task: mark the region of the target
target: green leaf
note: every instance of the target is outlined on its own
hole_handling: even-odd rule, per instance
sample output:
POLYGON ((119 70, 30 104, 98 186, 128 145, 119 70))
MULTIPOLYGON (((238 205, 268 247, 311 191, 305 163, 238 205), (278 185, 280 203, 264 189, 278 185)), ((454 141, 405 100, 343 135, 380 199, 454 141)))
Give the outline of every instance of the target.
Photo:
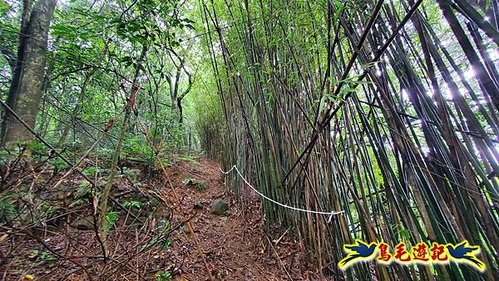
POLYGON ((119 217, 117 212, 112 211, 107 213, 105 218, 104 225, 104 231, 107 232, 115 225, 119 217))
POLYGON ((0 16, 6 16, 11 7, 8 3, 2 0, 0 0, 0 16))
POLYGON ((55 158, 50 161, 56 170, 63 170, 69 168, 69 165, 63 160, 58 157, 56 158, 55 158))
POLYGON ((3 198, 1 199, 0 200, 0 223, 3 223, 8 222, 16 218, 17 216, 17 211, 14 204, 12 200, 8 198, 3 198))
POLYGON ((139 201, 135 201, 131 200, 133 201, 127 201, 123 203, 123 207, 128 208, 135 208, 140 209, 142 207, 143 203, 139 201))
POLYGON ((166 281, 171 280, 171 278, 172 276, 170 271, 160 271, 156 273, 156 281, 166 281))

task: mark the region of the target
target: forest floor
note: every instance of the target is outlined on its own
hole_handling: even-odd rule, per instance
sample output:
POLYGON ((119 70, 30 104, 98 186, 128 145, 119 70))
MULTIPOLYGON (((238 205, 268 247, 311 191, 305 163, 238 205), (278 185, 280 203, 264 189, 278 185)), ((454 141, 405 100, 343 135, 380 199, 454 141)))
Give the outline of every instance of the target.
MULTIPOLYGON (((306 259, 303 246, 289 235, 289 230, 278 227, 264 227, 260 198, 250 194, 243 200, 237 200, 226 188, 218 163, 208 159, 201 158, 178 161, 162 170, 153 172, 143 165, 129 165, 139 172, 140 189, 128 177, 118 177, 113 187, 113 197, 121 203, 123 197, 152 202, 148 194, 155 194, 165 206, 149 211, 153 214, 142 227, 131 221, 132 213, 116 212, 120 215, 118 221, 109 234, 105 245, 110 253, 107 262, 103 260, 101 246, 90 218, 86 226, 80 221, 92 213, 91 206, 74 207, 65 203, 64 221, 51 221, 43 226, 29 229, 14 225, 0 237, 0 280, 198 280, 315 280, 319 279, 312 266, 306 259), (222 214, 216 215, 209 210, 215 199, 223 199, 228 205, 228 210, 222 214), (168 220, 167 232, 154 231, 163 221, 168 220)), ((81 176, 75 175, 67 179, 63 194, 68 195, 67 190, 81 188, 81 176)), ((43 185, 49 186, 58 180, 56 176, 44 181, 43 171, 36 175, 38 190, 44 191, 43 185)), ((52 199, 46 197, 44 202, 50 202, 54 206, 60 205, 60 195, 53 195, 52 199)))
POLYGON ((179 255, 186 246, 192 246, 196 248, 187 256, 178 255, 177 260, 184 259, 182 276, 189 280, 205 280, 208 269, 215 279, 238 280, 308 280, 311 272, 299 244, 291 239, 282 230, 275 230, 276 238, 272 239, 264 230, 260 204, 257 198, 238 203, 226 190, 217 163, 203 158, 197 165, 190 165, 184 162, 172 174, 172 185, 179 187, 170 190, 176 192, 181 202, 173 206, 179 217, 184 218, 192 216, 193 212, 197 212, 195 217, 190 221, 193 231, 187 230, 174 236, 172 240, 172 250, 179 255), (217 216, 210 213, 210 203, 219 198, 223 198, 230 205, 226 216, 217 216), (182 179, 187 177, 206 182, 206 190, 187 189, 182 187, 182 179), (203 210, 194 211, 194 205, 203 204, 203 210))

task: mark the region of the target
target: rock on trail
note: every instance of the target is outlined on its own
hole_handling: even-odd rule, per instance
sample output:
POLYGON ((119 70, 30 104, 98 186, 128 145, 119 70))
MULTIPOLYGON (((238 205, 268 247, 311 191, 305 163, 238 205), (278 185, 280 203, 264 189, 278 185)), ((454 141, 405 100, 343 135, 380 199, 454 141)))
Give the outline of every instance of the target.
POLYGON ((210 212, 215 215, 224 215, 228 210, 228 204, 222 199, 217 199, 215 200, 214 200, 210 209, 210 212))
POLYGON ((165 261, 162 267, 173 268, 174 280, 210 280, 210 274, 212 280, 319 280, 318 276, 303 254, 303 246, 295 241, 288 235, 276 242, 273 238, 280 237, 287 229, 276 228, 271 238, 266 235, 262 219, 260 202, 256 200, 241 200, 244 204, 234 199, 224 186, 222 176, 218 169, 218 162, 201 158, 197 164, 181 162, 173 168, 167 169, 172 185, 165 187, 165 192, 171 200, 174 216, 172 225, 184 223, 178 230, 173 232, 170 237, 169 261, 165 261), (185 183, 186 178, 205 183, 205 189, 189 188, 185 183))

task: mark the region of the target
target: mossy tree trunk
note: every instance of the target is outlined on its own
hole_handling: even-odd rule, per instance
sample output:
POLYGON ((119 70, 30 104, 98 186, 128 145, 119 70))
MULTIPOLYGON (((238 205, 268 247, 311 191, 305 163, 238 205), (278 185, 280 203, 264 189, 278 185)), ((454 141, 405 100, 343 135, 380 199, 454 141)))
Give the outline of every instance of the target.
MULTIPOLYGON (((49 28, 56 4, 56 0, 38 0, 31 9, 31 1, 24 1, 23 14, 17 59, 12 81, 7 100, 7 104, 31 127, 34 127, 40 101, 42 96, 42 92, 45 76, 46 57, 47 53, 49 28)), ((1 144, 7 147, 12 146, 15 142, 31 140, 33 137, 31 133, 6 110, 5 113, 1 131, 1 144)))

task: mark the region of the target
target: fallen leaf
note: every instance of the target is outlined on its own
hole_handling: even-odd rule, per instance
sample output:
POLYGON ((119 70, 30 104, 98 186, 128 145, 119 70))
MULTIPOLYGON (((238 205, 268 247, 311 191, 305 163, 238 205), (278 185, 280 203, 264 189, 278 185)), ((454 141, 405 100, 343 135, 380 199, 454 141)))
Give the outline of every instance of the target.
POLYGON ((2 234, 4 235, 0 236, 0 245, 2 243, 7 239, 8 235, 9 234, 2 234))

